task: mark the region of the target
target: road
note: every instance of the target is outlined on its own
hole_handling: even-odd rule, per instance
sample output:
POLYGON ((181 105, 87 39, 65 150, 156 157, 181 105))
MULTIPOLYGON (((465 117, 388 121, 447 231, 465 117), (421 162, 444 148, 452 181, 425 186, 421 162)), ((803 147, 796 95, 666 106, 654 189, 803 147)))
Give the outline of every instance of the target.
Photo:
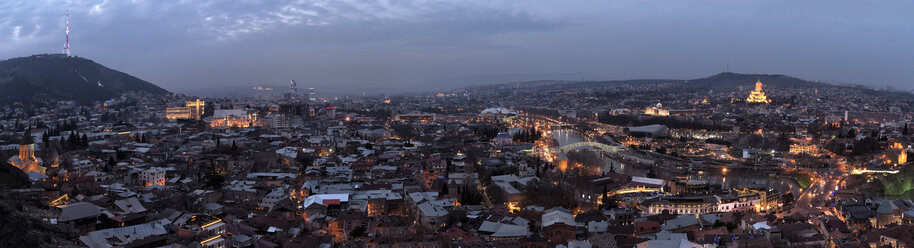
POLYGON ((834 196, 839 184, 850 172, 849 167, 844 160, 833 160, 834 166, 824 169, 816 170, 812 171, 814 175, 813 181, 808 188, 804 189, 801 194, 797 196, 795 204, 790 210, 779 215, 780 217, 787 216, 799 213, 805 216, 811 214, 823 213, 831 215, 830 211, 826 211, 831 207, 827 205, 830 197, 834 196))

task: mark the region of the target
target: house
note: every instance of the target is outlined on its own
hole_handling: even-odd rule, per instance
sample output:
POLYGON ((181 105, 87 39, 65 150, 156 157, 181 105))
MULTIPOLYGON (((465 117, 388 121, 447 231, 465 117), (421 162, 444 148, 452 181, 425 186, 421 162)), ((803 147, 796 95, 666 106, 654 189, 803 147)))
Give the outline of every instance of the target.
POLYGON ((80 233, 86 230, 92 230, 98 222, 98 218, 103 215, 110 218, 115 216, 106 209, 89 202, 77 202, 75 203, 57 206, 61 209, 61 213, 57 220, 58 226, 63 232, 80 233))
POLYGON ((80 236, 79 240, 85 245, 91 248, 126 247, 143 246, 150 246, 154 247, 168 245, 166 236, 168 232, 166 226, 171 224, 171 221, 167 219, 160 219, 160 220, 137 225, 107 229, 89 232, 88 235, 80 236))
POLYGON ((147 187, 155 185, 159 185, 160 186, 165 185, 165 181, 166 169, 159 167, 153 167, 142 171, 139 173, 138 180, 138 184, 143 187, 147 187))
POLYGON ((576 236, 576 227, 567 224, 562 222, 559 222, 543 227, 541 231, 541 235, 546 238, 551 242, 558 243, 566 243, 567 241, 574 240, 576 236))
POLYGON ((508 133, 499 133, 493 140, 495 144, 500 146, 503 145, 509 145, 513 143, 513 137, 508 133))

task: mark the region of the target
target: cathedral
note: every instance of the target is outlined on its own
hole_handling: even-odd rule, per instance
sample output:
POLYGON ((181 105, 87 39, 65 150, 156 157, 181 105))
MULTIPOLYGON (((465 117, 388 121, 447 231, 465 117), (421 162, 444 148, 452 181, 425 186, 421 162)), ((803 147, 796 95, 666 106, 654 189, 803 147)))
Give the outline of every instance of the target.
POLYGON ((45 174, 45 168, 41 164, 42 162, 40 158, 36 157, 34 151, 35 145, 32 137, 29 132, 25 132, 19 144, 19 152, 18 156, 14 156, 8 159, 8 162, 12 165, 20 169, 26 173, 33 171, 43 174, 45 174))
POLYGON ((764 84, 762 84, 759 79, 756 83, 755 88, 750 94, 748 98, 747 97, 746 102, 753 103, 770 103, 770 99, 767 99, 765 93, 762 88, 764 84))

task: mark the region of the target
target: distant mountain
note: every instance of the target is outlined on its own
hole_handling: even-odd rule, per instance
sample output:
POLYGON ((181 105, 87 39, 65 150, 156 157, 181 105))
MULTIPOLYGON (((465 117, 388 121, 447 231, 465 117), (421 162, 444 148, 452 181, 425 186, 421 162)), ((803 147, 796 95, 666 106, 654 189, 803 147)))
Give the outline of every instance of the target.
POLYGON ((730 90, 735 90, 742 86, 754 87, 755 82, 759 80, 767 87, 772 86, 783 88, 800 88, 836 86, 830 84, 819 82, 809 81, 789 76, 772 74, 741 74, 724 72, 709 77, 689 80, 675 79, 644 79, 622 80, 590 81, 544 80, 506 83, 485 85, 471 86, 464 88, 468 90, 495 89, 508 89, 521 87, 534 88, 541 90, 559 90, 579 88, 594 88, 609 87, 625 85, 645 85, 665 83, 675 83, 674 90, 687 89, 691 90, 698 89, 709 89, 725 91, 730 90))
POLYGON ((580 81, 585 78, 595 78, 591 74, 580 72, 562 72, 560 73, 500 73, 478 74, 465 75, 439 80, 433 82, 423 83, 423 85, 416 85, 423 90, 433 90, 436 88, 444 86, 459 86, 467 87, 497 84, 503 82, 520 82, 543 81, 563 81, 567 82, 574 81, 580 81))
POLYGON ((753 87, 756 82, 760 80, 765 86, 772 86, 780 88, 804 88, 833 86, 825 83, 810 81, 784 75, 772 74, 744 74, 725 72, 712 76, 698 79, 688 80, 681 86, 688 88, 702 88, 718 90, 729 90, 734 89, 740 86, 748 86, 753 87))
POLYGON ((156 95, 170 94, 169 92, 155 85, 122 72, 111 69, 88 59, 76 57, 70 57, 60 54, 43 54, 0 61, 0 103, 8 103, 18 101, 29 103, 53 100, 73 100, 81 103, 85 103, 112 98, 127 92, 141 92, 156 95))
POLYGON ((463 88, 458 88, 461 90, 509 90, 515 88, 535 88, 539 90, 563 90, 581 88, 594 88, 609 87, 623 85, 633 85, 654 84, 666 82, 677 82, 683 80, 653 79, 638 79, 636 80, 622 80, 600 81, 576 81, 554 80, 547 80, 531 81, 496 84, 471 86, 463 88))

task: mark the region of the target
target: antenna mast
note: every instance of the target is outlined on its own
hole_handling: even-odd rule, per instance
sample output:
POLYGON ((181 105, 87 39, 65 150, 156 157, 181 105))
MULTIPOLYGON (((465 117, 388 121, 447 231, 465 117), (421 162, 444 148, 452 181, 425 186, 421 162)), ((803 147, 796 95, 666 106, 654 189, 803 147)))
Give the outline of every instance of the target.
POLYGON ((67 9, 66 18, 66 37, 65 41, 64 52, 67 56, 68 57, 70 56, 69 43, 69 13, 67 9))

